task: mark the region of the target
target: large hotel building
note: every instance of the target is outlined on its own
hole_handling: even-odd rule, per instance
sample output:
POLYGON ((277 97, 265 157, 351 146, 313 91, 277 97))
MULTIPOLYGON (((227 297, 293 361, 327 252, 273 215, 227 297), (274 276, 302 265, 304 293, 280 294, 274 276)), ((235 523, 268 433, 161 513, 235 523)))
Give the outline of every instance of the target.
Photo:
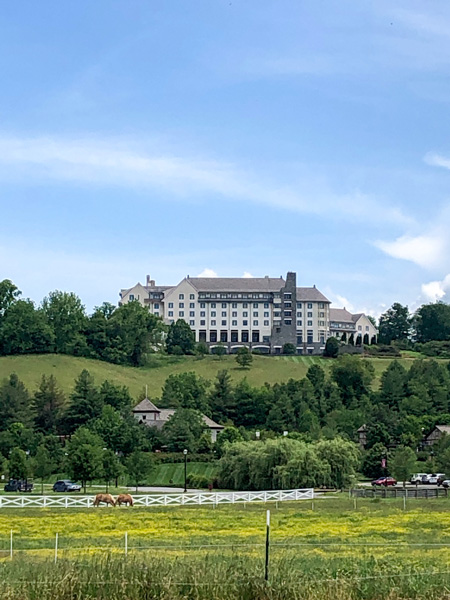
MULTIPOLYGON (((196 341, 207 343, 212 350, 219 343, 223 344, 229 353, 236 352, 239 347, 246 346, 264 353, 281 354, 285 343, 289 343, 295 346, 298 354, 322 354, 326 340, 331 335, 335 335, 330 320, 330 301, 315 287, 296 287, 296 273, 290 271, 285 278, 221 278, 187 277, 175 286, 158 286, 147 276, 146 285, 137 284, 129 289, 121 289, 120 304, 136 301, 149 308, 150 312, 161 317, 168 325, 179 319, 185 320, 194 332, 196 341)), ((364 315, 359 315, 361 322, 354 321, 352 331, 346 327, 345 332, 366 337, 363 343, 372 343, 378 332, 364 315)), ((334 322, 336 333, 340 332, 340 323, 334 322)))

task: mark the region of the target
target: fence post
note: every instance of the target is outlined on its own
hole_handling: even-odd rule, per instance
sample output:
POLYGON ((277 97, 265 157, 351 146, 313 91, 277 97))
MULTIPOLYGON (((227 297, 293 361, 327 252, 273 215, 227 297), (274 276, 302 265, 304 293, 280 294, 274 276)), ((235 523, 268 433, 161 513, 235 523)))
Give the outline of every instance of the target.
POLYGON ((266 510, 266 534, 265 557, 265 581, 268 582, 269 570, 269 560, 270 538, 270 510, 266 510))
POLYGON ((127 556, 128 552, 128 534, 129 533, 125 532, 125 556, 127 556))
POLYGON ((13 555, 13 531, 11 528, 10 535, 10 557, 12 561, 13 555))
POLYGON ((354 500, 354 510, 357 510, 357 499, 355 495, 354 500))
POLYGON ((58 551, 58 533, 56 533, 55 540, 55 553, 54 560, 55 564, 57 563, 58 551))

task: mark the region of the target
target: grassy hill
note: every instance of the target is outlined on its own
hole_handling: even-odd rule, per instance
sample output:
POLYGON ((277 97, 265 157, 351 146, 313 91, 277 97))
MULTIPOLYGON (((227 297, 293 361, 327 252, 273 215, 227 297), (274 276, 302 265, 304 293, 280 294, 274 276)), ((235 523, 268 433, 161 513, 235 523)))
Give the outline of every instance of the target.
MULTIPOLYGON (((149 396, 158 398, 165 380, 170 374, 192 371, 208 379, 213 379, 219 370, 228 369, 232 379, 236 382, 246 377, 251 384, 256 385, 286 381, 290 378, 300 379, 305 376, 310 365, 319 364, 327 370, 332 362, 321 357, 303 356, 255 356, 250 370, 243 370, 236 364, 234 356, 225 356, 219 359, 210 355, 201 360, 194 357, 153 357, 152 366, 137 368, 115 365, 96 360, 60 355, 26 355, 0 357, 0 380, 15 372, 24 382, 30 391, 34 391, 38 385, 42 374, 54 374, 64 391, 70 393, 75 379, 83 369, 88 369, 98 384, 107 379, 129 387, 131 394, 136 397, 147 384, 149 396)), ((378 379, 389 363, 389 359, 366 358, 373 363, 378 379)), ((405 367, 409 367, 414 359, 409 357, 400 359, 405 367)))

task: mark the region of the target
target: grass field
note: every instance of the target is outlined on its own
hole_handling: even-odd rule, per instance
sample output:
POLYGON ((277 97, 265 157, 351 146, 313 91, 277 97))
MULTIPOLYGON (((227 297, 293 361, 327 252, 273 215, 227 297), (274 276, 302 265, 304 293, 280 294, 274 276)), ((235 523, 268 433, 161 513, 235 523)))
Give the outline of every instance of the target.
POLYGON ((286 599, 322 600, 336 598, 341 600, 445 598, 450 585, 450 499, 409 501, 405 512, 401 500, 359 500, 356 511, 352 500, 342 497, 337 499, 315 499, 313 508, 309 501, 281 504, 278 509, 272 504, 269 584, 264 583, 265 526, 265 505, 202 507, 132 508, 106 508, 86 510, 42 509, 4 509, 0 514, 0 548, 3 597, 31 599, 107 598, 111 600, 172 599, 214 599, 282 600, 286 599), (54 564, 55 533, 59 535, 58 563, 54 564), (9 557, 10 529, 13 529, 13 560, 9 557), (128 535, 128 554, 125 558, 125 531, 128 535))
MULTIPOLYGON (((184 463, 168 463, 157 465, 155 470, 151 475, 148 480, 149 485, 156 486, 173 486, 180 487, 184 485, 184 463)), ((216 465, 212 463, 193 462, 187 464, 187 472, 188 476, 191 474, 207 476, 211 481, 215 475, 217 470, 216 465)))
MULTIPOLYGON (((14 372, 24 381, 29 390, 34 391, 38 385, 42 374, 54 374, 64 391, 70 393, 75 379, 83 369, 88 369, 99 384, 106 379, 129 387, 131 394, 135 397, 148 385, 149 395, 155 398, 159 396, 165 380, 170 374, 192 371, 208 379, 213 379, 219 370, 228 369, 234 383, 246 377, 252 385, 262 385, 266 382, 273 383, 286 381, 290 378, 299 379, 305 376, 308 369, 312 364, 319 364, 328 370, 331 361, 319 357, 307 356, 254 356, 252 367, 248 370, 243 370, 237 366, 234 356, 226 356, 221 359, 211 356, 199 360, 194 357, 155 357, 153 361, 154 366, 142 368, 125 367, 94 360, 60 355, 29 355, 0 357, 0 380, 14 372)), ((390 359, 366 358, 374 364, 377 381, 390 362, 390 359)), ((407 369, 412 364, 413 358, 402 358, 401 362, 407 369)))

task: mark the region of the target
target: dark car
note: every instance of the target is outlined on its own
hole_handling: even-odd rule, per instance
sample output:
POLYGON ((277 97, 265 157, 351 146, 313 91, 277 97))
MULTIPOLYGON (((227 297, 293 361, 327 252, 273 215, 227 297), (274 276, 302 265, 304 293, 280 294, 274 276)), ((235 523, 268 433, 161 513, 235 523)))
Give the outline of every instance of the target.
POLYGON ((22 480, 10 479, 8 483, 4 487, 4 491, 9 492, 32 492, 34 486, 33 485, 32 481, 26 480, 22 480))
POLYGON ((381 477, 371 482, 373 487, 374 486, 384 486, 388 487, 389 486, 394 486, 398 483, 397 482, 394 478, 390 477, 381 477))
POLYGON ((67 480, 58 480, 53 486, 53 491, 56 492, 78 492, 81 490, 81 486, 72 482, 73 481, 67 480))

